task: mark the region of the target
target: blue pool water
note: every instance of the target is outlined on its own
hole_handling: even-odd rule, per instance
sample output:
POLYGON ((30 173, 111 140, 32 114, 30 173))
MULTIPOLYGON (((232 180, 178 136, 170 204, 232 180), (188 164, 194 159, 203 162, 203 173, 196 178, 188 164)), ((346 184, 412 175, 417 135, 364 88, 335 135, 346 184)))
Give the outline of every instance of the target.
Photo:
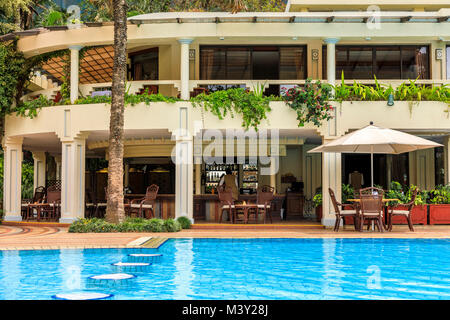
POLYGON ((168 241, 158 249, 102 249, 23 251, 4 251, 0 253, 0 299, 49 299, 56 294, 85 291, 115 294, 113 299, 450 299, 450 240, 426 239, 175 239, 168 241), (119 286, 112 286, 89 282, 88 277, 108 273, 123 272, 111 264, 118 262, 128 262, 130 253, 162 253, 163 257, 148 267, 125 272, 138 276, 119 286))

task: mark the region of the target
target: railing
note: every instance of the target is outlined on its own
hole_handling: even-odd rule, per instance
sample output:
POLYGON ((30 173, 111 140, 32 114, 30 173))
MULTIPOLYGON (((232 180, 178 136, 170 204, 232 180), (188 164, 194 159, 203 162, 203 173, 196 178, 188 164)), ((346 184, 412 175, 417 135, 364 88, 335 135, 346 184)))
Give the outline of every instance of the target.
MULTIPOLYGON (((189 91, 193 92, 198 88, 212 86, 216 87, 223 86, 223 87, 238 86, 245 88, 251 91, 260 90, 263 86, 264 90, 268 89, 270 85, 279 85, 280 89, 286 87, 305 84, 305 80, 189 80, 189 91)), ((137 94, 141 93, 147 88, 153 86, 159 87, 164 86, 173 87, 179 92, 181 84, 181 80, 144 80, 142 81, 128 81, 126 84, 126 89, 129 94, 137 94)), ((80 97, 93 95, 92 93, 101 89, 111 90, 112 82, 106 82, 104 83, 80 84, 79 88, 80 92, 80 97)), ((22 97, 23 102, 32 100, 40 95, 44 95, 49 99, 54 99, 60 90, 60 86, 49 89, 34 91, 22 97)), ((450 80, 439 80, 429 79, 423 80, 419 79, 415 81, 416 85, 450 85, 450 80)), ((408 80, 383 80, 377 80, 379 85, 386 86, 392 85, 394 89, 404 83, 409 83, 408 80)), ((364 80, 357 80, 347 79, 343 82, 348 85, 352 85, 355 81, 360 84, 369 85, 375 85, 376 80, 372 79, 364 80)), ((341 84, 341 80, 336 80, 335 83, 337 85, 341 84)), ((324 83, 328 83, 325 79, 320 81, 324 83)))

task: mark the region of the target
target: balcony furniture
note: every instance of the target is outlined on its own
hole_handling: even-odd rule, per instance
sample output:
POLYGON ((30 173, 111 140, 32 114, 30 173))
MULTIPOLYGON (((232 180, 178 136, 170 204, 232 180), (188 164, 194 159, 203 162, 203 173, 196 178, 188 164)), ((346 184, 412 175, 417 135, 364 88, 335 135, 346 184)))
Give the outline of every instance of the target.
POLYGON ((42 218, 44 219, 57 221, 60 216, 61 194, 61 190, 53 186, 48 188, 47 192, 47 196, 45 202, 38 207, 38 222, 42 218))
POLYGON ((402 204, 400 205, 406 209, 401 210, 397 209, 398 205, 390 206, 392 207, 388 208, 388 213, 387 217, 388 221, 388 231, 392 231, 392 217, 395 216, 402 216, 406 218, 407 220, 410 231, 414 231, 411 214, 413 209, 415 205, 415 202, 418 190, 417 191, 417 187, 413 192, 410 202, 406 204, 402 204))
POLYGON ((208 91, 208 89, 207 88, 199 87, 195 87, 197 88, 193 88, 193 90, 190 94, 190 98, 195 97, 200 94, 205 93, 205 95, 208 91))
POLYGON ((335 195, 334 191, 330 188, 328 189, 329 191, 330 197, 332 201, 335 213, 336 219, 334 229, 334 231, 339 232, 340 222, 342 218, 344 224, 345 226, 345 218, 348 217, 352 217, 354 222, 355 230, 359 230, 359 209, 357 205, 357 204, 352 205, 350 204, 342 204, 337 201, 335 195), (352 208, 350 209, 343 209, 342 210, 343 206, 348 206, 352 208))
POLYGON ((223 185, 217 187, 220 205, 220 215, 219 222, 222 223, 223 213, 225 211, 227 211, 229 219, 233 224, 235 221, 235 217, 236 209, 233 198, 232 194, 232 190, 230 187, 226 187, 224 183, 223 185))
POLYGON ((157 94, 159 90, 158 86, 156 85, 144 85, 142 89, 140 89, 139 94, 141 95, 145 93, 149 95, 153 94, 157 94))
POLYGON ((147 188, 146 193, 144 198, 137 199, 131 200, 129 207, 129 214, 130 216, 135 213, 139 217, 144 217, 144 211, 146 212, 145 217, 148 218, 155 218, 154 213, 155 201, 158 193, 159 187, 153 184, 147 188))
POLYGON ((45 197, 46 193, 46 189, 44 186, 40 186, 35 189, 34 194, 32 199, 23 199, 21 208, 22 214, 22 219, 27 220, 31 217, 29 216, 34 216, 33 211, 32 209, 30 213, 30 204, 42 203, 45 197))
POLYGON ((268 216, 270 220, 271 223, 273 223, 272 219, 271 210, 271 205, 272 201, 274 198, 274 188, 270 186, 265 185, 260 188, 257 189, 257 198, 256 205, 257 203, 256 216, 256 221, 258 221, 259 212, 260 213, 262 213, 264 218, 264 223, 266 223, 266 217, 268 216))
POLYGON ((360 231, 362 231, 364 222, 366 220, 372 221, 373 224, 375 222, 380 232, 383 232, 384 228, 384 225, 382 220, 383 216, 383 200, 384 190, 372 187, 367 187, 369 188, 360 189, 360 206, 361 210, 360 217, 360 231))

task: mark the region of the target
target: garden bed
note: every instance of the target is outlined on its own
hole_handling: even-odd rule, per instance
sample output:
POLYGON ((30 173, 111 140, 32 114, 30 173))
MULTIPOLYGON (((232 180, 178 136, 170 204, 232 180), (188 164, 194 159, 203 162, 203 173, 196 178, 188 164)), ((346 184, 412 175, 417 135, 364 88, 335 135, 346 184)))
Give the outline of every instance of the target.
POLYGON ((431 204, 429 205, 430 209, 430 220, 429 224, 431 225, 438 224, 450 224, 450 204, 431 204))

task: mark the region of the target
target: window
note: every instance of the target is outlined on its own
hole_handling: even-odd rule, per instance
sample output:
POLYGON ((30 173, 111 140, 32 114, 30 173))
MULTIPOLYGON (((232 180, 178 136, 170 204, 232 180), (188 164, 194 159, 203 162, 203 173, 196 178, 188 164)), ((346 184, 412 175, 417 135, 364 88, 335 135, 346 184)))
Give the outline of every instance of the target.
POLYGON ((159 70, 158 55, 158 48, 152 48, 150 49, 129 54, 131 61, 131 76, 133 80, 159 80, 158 68, 159 70))
POLYGON ((202 80, 231 80, 266 79, 270 80, 283 79, 287 80, 292 79, 306 79, 306 46, 300 46, 291 47, 279 46, 202 46, 200 49, 200 76, 202 80))
MULTIPOLYGON (((343 71, 345 79, 373 79, 375 75, 379 79, 430 79, 428 46, 393 46, 387 45, 385 46, 336 46, 336 77, 340 78, 343 71)), ((323 48, 323 69, 324 77, 326 77, 326 45, 323 48)))

